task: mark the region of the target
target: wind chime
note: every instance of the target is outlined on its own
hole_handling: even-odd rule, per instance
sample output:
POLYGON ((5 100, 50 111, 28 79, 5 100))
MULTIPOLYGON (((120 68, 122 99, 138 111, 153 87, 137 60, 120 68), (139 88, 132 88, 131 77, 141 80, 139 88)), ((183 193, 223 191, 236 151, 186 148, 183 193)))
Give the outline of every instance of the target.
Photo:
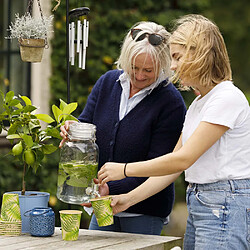
POLYGON ((89 26, 89 22, 87 19, 90 9, 87 7, 80 7, 69 11, 69 0, 66 0, 66 27, 68 27, 66 31, 66 44, 67 66, 67 98, 68 104, 70 101, 70 66, 78 65, 79 68, 84 69, 86 68, 86 55, 88 44, 89 26))
POLYGON ((77 59, 78 63, 78 67, 82 69, 85 69, 86 65, 86 52, 88 45, 89 23, 88 19, 87 21, 87 16, 89 12, 89 8, 85 7, 79 7, 81 8, 74 9, 69 12, 69 17, 73 19, 73 18, 77 17, 79 19, 75 22, 76 21, 70 21, 69 24, 69 61, 72 66, 77 62, 75 62, 77 59), (86 17, 82 21, 82 16, 86 17))

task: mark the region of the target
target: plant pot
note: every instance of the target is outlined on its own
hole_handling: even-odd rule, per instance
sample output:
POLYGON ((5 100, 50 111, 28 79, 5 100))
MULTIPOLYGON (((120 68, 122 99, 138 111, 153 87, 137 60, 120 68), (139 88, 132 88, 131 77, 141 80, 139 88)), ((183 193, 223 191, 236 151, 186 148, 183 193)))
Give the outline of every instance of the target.
POLYGON ((22 233, 30 233, 30 220, 29 216, 25 216, 24 213, 30 210, 31 210, 36 207, 48 207, 48 203, 50 194, 46 192, 31 191, 27 191, 26 190, 25 195, 21 195, 21 192, 19 191, 15 191, 7 193, 17 193, 19 196, 20 210, 21 214, 22 226, 22 233))
POLYGON ((45 45, 45 39, 19 39, 21 57, 22 61, 27 62, 41 62, 45 45))

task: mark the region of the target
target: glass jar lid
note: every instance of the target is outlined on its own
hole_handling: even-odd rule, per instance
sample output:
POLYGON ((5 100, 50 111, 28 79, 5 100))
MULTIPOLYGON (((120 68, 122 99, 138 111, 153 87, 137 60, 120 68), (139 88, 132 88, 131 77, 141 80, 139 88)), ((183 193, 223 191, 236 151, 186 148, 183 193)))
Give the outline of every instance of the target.
POLYGON ((96 126, 93 124, 88 123, 76 122, 77 123, 72 123, 69 125, 69 129, 68 133, 69 135, 69 139, 75 139, 84 140, 91 139, 95 139, 96 126))

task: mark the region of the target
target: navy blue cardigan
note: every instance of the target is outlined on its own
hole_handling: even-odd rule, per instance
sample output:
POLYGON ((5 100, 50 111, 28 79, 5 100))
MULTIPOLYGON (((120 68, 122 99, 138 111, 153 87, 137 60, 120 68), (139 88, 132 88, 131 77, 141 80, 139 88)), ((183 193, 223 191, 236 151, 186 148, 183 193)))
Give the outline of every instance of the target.
MULTIPOLYGON (((120 84, 117 80, 122 72, 118 70, 111 70, 101 76, 94 86, 92 91, 89 96, 85 107, 78 119, 82 122, 94 123, 97 127, 96 135, 97 139, 96 142, 99 148, 99 168, 107 161, 126 163, 151 159, 166 153, 172 152, 181 132, 184 120, 186 109, 182 96, 171 82, 166 86, 166 81, 164 81, 137 105, 119 122, 119 112, 120 100, 122 89, 120 84)), ((171 212, 174 201, 174 184, 171 185, 157 194, 127 209, 126 212, 143 214, 162 217, 168 216, 171 212)), ((115 195, 129 192, 144 182, 147 178, 130 177, 117 181, 112 181, 108 183, 110 194, 115 195)))

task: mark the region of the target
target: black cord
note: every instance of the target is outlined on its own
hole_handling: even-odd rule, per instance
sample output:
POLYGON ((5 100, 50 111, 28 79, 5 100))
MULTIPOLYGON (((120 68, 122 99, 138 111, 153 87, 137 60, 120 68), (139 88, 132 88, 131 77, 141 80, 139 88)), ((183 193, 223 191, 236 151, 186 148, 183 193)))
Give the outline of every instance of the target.
POLYGON ((127 177, 128 177, 126 174, 126 167, 128 163, 125 163, 124 168, 124 176, 127 177))

